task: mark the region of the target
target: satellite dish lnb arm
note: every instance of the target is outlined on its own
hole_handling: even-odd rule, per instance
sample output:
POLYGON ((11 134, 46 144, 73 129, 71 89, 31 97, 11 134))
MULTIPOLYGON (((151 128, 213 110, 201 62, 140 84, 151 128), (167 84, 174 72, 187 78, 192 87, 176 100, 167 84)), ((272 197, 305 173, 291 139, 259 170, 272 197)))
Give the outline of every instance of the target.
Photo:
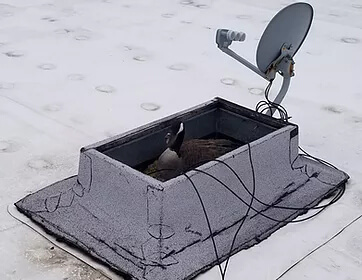
POLYGON ((261 72, 257 67, 228 48, 234 40, 235 41, 244 41, 246 37, 246 34, 242 32, 238 32, 230 30, 224 29, 218 29, 217 32, 216 37, 216 41, 218 48, 250 69, 256 73, 260 76, 269 81, 271 81, 270 80, 265 73, 261 72))
POLYGON ((232 31, 225 29, 218 29, 216 36, 216 42, 219 48, 224 52, 244 65, 265 79, 270 82, 275 78, 276 73, 279 73, 283 78, 283 83, 281 88, 276 98, 272 103, 274 106, 269 109, 265 114, 272 116, 276 110, 276 106, 280 104, 284 98, 288 90, 290 83, 291 77, 294 76, 293 65, 294 67, 294 62, 292 57, 293 53, 293 46, 289 45, 283 44, 280 51, 280 55, 268 66, 266 74, 257 67, 238 55, 233 51, 228 48, 233 41, 244 41, 246 36, 245 33, 232 31))

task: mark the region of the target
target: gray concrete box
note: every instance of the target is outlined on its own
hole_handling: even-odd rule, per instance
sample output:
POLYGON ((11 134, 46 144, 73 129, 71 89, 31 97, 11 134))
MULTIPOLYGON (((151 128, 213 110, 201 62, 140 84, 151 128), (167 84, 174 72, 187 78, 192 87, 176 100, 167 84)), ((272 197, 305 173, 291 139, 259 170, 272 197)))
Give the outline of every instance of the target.
POLYGON ((348 180, 348 174, 298 154, 298 127, 255 112, 222 99, 216 98, 209 102, 112 138, 81 149, 78 175, 58 182, 24 198, 15 204, 19 210, 65 241, 85 250, 94 257, 120 272, 130 275, 134 278, 151 280, 190 279, 217 263, 210 233, 200 201, 191 183, 183 174, 164 183, 140 172, 142 166, 158 157, 165 148, 164 135, 175 119, 182 120, 185 124, 186 132, 185 139, 199 138, 220 134, 228 136, 239 141, 241 146, 219 158, 231 166, 251 193, 255 176, 255 196, 266 204, 255 201, 249 215, 245 216, 251 197, 234 174, 221 163, 213 161, 198 167, 216 177, 228 186, 229 190, 212 178, 197 171, 191 171, 187 173, 194 183, 205 206, 220 259, 224 260, 228 255, 233 237, 241 221, 245 219, 244 224, 237 236, 232 253, 251 247, 305 211, 279 209, 265 205, 281 205, 301 208, 314 206, 348 180))

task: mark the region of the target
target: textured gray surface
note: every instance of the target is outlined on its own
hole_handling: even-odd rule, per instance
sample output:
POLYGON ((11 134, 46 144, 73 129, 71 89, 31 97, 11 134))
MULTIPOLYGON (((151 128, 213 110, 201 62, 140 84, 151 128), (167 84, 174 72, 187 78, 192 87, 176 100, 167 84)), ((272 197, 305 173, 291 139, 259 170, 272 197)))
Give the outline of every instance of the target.
MULTIPOLYGON (((85 250, 95 257, 117 270, 131 275, 137 279, 157 280, 176 279, 189 279, 216 264, 216 259, 205 217, 195 191, 185 176, 180 176, 163 183, 143 174, 97 150, 97 145, 81 150, 78 175, 56 183, 24 198, 15 204, 19 210, 41 224, 51 233, 85 250)), ((252 161, 255 172, 256 197, 268 204, 278 203, 285 206, 302 207, 315 205, 338 186, 346 182, 349 175, 298 155, 298 134, 292 134, 296 127, 287 125, 250 143, 252 161)), ((247 209, 245 205, 219 183, 207 176, 196 171, 190 171, 189 175, 195 184, 206 207, 219 255, 223 259, 227 256, 235 232, 247 209)), ((270 220, 251 210, 237 237, 233 253, 250 247, 266 238, 273 232, 303 212, 271 208, 255 202, 252 207, 281 222, 270 220)), ((231 166, 243 180, 247 188, 251 191, 253 183, 248 146, 244 145, 220 158, 231 166)), ((215 176, 248 203, 251 196, 244 190, 235 176, 221 163, 209 162, 199 168, 215 176)))

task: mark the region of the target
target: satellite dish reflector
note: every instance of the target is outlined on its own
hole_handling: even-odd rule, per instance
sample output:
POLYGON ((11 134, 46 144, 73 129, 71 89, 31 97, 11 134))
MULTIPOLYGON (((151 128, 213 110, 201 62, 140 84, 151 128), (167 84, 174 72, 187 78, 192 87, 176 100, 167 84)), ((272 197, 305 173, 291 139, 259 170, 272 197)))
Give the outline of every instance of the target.
POLYGON ((278 12, 270 22, 263 34, 258 45, 256 58, 257 66, 256 66, 237 54, 229 48, 233 41, 244 41, 246 37, 245 33, 232 31, 227 29, 218 29, 216 35, 216 41, 218 48, 250 69, 271 83, 274 79, 278 72, 283 78, 282 86, 273 102, 267 102, 273 106, 268 108, 267 114, 271 116, 273 115, 277 107, 282 101, 286 94, 290 84, 291 77, 294 76, 294 62, 293 57, 299 49, 304 41, 310 29, 314 13, 311 4, 299 2, 290 5, 278 12))
POLYGON ((284 45, 288 48, 290 48, 290 56, 293 57, 299 49, 304 41, 310 29, 313 18, 313 9, 311 5, 306 3, 296 3, 290 5, 278 12, 270 22, 264 32, 261 38, 257 49, 256 60, 258 68, 264 73, 266 73, 269 67, 280 55, 282 46, 284 45))

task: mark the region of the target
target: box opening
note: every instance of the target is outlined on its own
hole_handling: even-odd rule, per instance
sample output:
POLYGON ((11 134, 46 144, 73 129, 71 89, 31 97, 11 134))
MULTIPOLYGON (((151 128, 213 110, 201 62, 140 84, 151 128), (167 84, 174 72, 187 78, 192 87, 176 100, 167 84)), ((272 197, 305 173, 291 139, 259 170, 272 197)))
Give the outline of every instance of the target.
POLYGON ((168 119, 147 127, 133 134, 127 135, 111 142, 102 145, 96 148, 98 151, 139 171, 145 173, 148 166, 157 159, 166 148, 165 137, 171 126, 177 120, 183 121, 185 128, 185 136, 184 141, 192 139, 226 139, 235 143, 235 149, 246 144, 261 138, 273 132, 287 124, 256 112, 221 99, 217 98, 214 102, 203 107, 194 109, 176 116, 172 116, 168 119))

